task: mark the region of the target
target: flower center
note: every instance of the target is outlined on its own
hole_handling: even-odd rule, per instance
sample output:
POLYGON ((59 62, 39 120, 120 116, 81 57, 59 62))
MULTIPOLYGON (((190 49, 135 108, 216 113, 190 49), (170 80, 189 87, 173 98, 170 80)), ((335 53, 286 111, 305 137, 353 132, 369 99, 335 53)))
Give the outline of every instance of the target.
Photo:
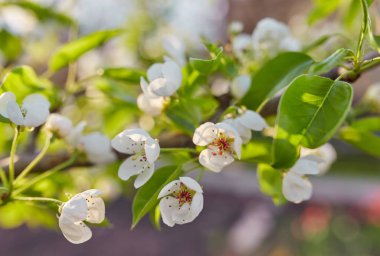
POLYGON ((228 137, 223 133, 219 133, 219 136, 209 145, 217 148, 217 152, 213 152, 213 155, 221 155, 225 152, 229 153, 233 153, 233 150, 232 145, 234 141, 234 139, 230 137, 228 137))
POLYGON ((193 196, 195 193, 195 192, 189 189, 182 183, 181 183, 179 189, 173 193, 173 196, 178 200, 179 204, 180 207, 186 203, 189 203, 189 205, 192 201, 193 196))

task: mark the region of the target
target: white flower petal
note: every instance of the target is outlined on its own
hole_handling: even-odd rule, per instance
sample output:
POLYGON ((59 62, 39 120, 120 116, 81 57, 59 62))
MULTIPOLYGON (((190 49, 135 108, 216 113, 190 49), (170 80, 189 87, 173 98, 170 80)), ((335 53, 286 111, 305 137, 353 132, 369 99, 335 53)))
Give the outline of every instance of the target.
POLYGON ((88 211, 86 218, 86 222, 87 221, 91 223, 102 223, 105 217, 105 205, 103 199, 99 197, 101 191, 93 189, 81 193, 82 194, 79 194, 85 198, 87 203, 88 211))
POLYGON ((137 188, 138 188, 144 185, 152 176, 154 172, 154 163, 147 163, 143 168, 143 169, 137 177, 134 183, 134 187, 137 188))
POLYGON ((310 199, 310 198, 312 194, 312 185, 308 179, 299 175, 298 173, 289 172, 284 174, 282 185, 282 191, 284 196, 287 200, 295 203, 299 203, 306 200, 310 199))
POLYGON ((44 104, 27 105, 23 104, 23 108, 26 112, 24 120, 24 125, 30 127, 37 127, 45 123, 49 115, 49 108, 44 104))
POLYGON ((191 205, 191 209, 192 219, 193 220, 199 215, 203 208, 204 201, 203 199, 203 195, 200 193, 195 193, 192 199, 191 205))
POLYGON ((246 94, 249 89, 251 85, 251 80, 250 76, 246 75, 239 75, 232 81, 231 88, 231 92, 234 97, 238 99, 240 99, 246 94))
POLYGON ((112 147, 116 150, 122 153, 129 154, 135 154, 144 150, 144 144, 148 137, 149 139, 149 134, 142 129, 126 129, 114 137, 111 142, 112 147))
POLYGON ((174 209, 178 209, 179 205, 178 200, 174 199, 176 198, 171 197, 167 196, 169 197, 165 197, 160 200, 159 207, 161 214, 162 219, 165 224, 171 227, 173 227, 175 224, 172 217, 174 209))
POLYGON ((8 103, 11 102, 15 102, 17 106, 16 99, 15 95, 11 92, 5 92, 0 95, 0 115, 1 115, 6 118, 9 118, 8 113, 8 103))
POLYGON ((149 137, 146 141, 145 144, 144 151, 145 149, 145 154, 147 158, 148 162, 152 163, 157 160, 158 157, 160 153, 160 147, 156 140, 153 139, 149 137))
POLYGON ((164 97, 152 97, 148 96, 145 94, 140 94, 137 99, 137 104, 140 110, 141 110, 147 114, 152 116, 156 116, 161 114, 162 110, 164 107, 165 100, 164 97))
POLYGON ((30 94, 24 99, 22 104, 24 108, 31 108, 36 105, 40 105, 44 107, 45 108, 49 109, 50 105, 50 103, 43 95, 39 94, 30 94))
POLYGON ((185 203, 177 210, 173 211, 172 215, 173 221, 177 224, 185 224, 190 222, 193 221, 192 214, 190 207, 191 206, 187 203, 185 203))
POLYGON ((72 220, 67 218, 63 216, 62 215, 59 219, 59 226, 63 234, 67 240, 74 244, 78 244, 83 243, 89 240, 92 236, 92 232, 89 227, 82 222, 72 222, 72 220))
POLYGON ((268 126, 264 118, 263 118, 257 113, 253 111, 249 110, 248 109, 245 113, 236 118, 239 123, 240 123, 247 128, 248 128, 255 131, 261 131, 268 126))
POLYGON ((162 78, 163 76, 162 72, 163 64, 159 63, 156 63, 149 67, 149 69, 147 71, 147 76, 149 81, 151 82, 156 79, 158 78, 162 78))
POLYGON ((71 120, 64 116, 59 114, 53 113, 54 114, 50 114, 47 120, 45 125, 46 129, 57 134, 61 137, 64 137, 69 136, 73 128, 73 125, 71 120))
POLYGON ((79 145, 81 136, 82 136, 82 133, 86 125, 87 124, 83 121, 79 123, 78 123, 71 131, 67 137, 65 139, 69 145, 73 146, 71 147, 76 147, 79 145))
POLYGON ((134 156, 132 156, 128 158, 120 165, 118 172, 118 176, 123 180, 128 180, 131 176, 139 174, 147 164, 147 163, 143 156, 138 157, 134 156))
POLYGON ((73 222, 82 221, 86 219, 88 210, 87 204, 85 198, 79 194, 77 194, 68 201, 62 206, 61 215, 62 216, 69 219, 73 222))
POLYGON ((215 139, 217 138, 217 128, 216 128, 214 123, 210 122, 206 122, 198 127, 195 131, 193 137, 193 142, 195 145, 204 146, 208 145, 210 143, 215 139))
POLYGON ((178 89, 180 87, 182 80, 182 75, 180 66, 173 61, 167 61, 163 64, 162 69, 162 73, 164 78, 171 82, 174 88, 174 91, 178 89))
POLYGON ((310 159, 300 158, 296 163, 290 170, 290 172, 299 173, 297 174, 304 175, 308 175, 306 174, 312 175, 316 175, 319 173, 318 164, 316 161, 308 160, 310 159))
POLYGON ((184 185, 192 190, 193 190, 199 193, 203 193, 203 191, 201 187, 198 182, 193 179, 189 177, 181 177, 179 178, 180 180, 184 185))
POLYGON ((214 172, 219 172, 226 166, 232 163, 234 160, 233 156, 227 153, 220 155, 215 152, 214 151, 215 155, 213 155, 213 151, 210 149, 204 149, 200 154, 199 156, 199 160, 200 164, 214 172))
POLYGON ((7 105, 7 114, 10 120, 17 125, 24 125, 24 117, 19 106, 16 101, 10 101, 7 105))
POLYGON ((180 181, 178 180, 174 180, 169 183, 162 188, 158 196, 158 199, 166 196, 172 193, 180 188, 180 181))

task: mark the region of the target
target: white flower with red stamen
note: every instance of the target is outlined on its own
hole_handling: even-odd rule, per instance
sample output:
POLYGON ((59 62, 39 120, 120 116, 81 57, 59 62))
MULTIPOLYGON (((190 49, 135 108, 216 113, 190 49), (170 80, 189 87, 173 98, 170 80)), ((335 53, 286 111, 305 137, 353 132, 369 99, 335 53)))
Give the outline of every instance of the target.
POLYGON ((249 110, 247 110, 235 118, 229 118, 222 121, 230 125, 236 129, 244 143, 248 143, 251 138, 252 134, 251 135, 251 130, 256 131, 261 131, 266 128, 268 127, 268 126, 264 118, 256 112, 249 110))
POLYGON ((315 161, 303 158, 300 158, 292 168, 288 172, 284 173, 282 184, 282 191, 285 198, 289 201, 295 203, 299 203, 306 200, 310 199, 312 192, 312 184, 305 175, 315 175, 319 174, 318 163, 315 161))
POLYGON ((100 190, 91 189, 78 194, 62 205, 59 220, 59 226, 63 234, 68 241, 75 244, 79 244, 88 241, 92 237, 92 233, 90 229, 84 222, 85 221, 91 223, 100 223, 104 220, 105 216, 105 208, 104 201, 99 196, 100 194, 100 190))
POLYGON ((241 149, 242 141, 237 131, 233 127, 226 123, 219 123, 215 124, 211 122, 208 122, 203 124, 195 130, 193 137, 193 143, 199 146, 207 146, 207 148, 202 151, 199 156, 199 163, 212 171, 216 172, 220 172, 225 166, 230 164, 235 160, 233 155, 235 152, 239 159, 241 155, 241 149))
POLYGON ((134 183, 135 188, 139 188, 147 182, 153 174, 154 170, 154 164, 158 157, 160 152, 160 147, 157 141, 150 137, 148 133, 141 129, 127 129, 117 135, 111 142, 112 147, 119 152, 132 155, 123 162, 120 166, 118 172, 119 177, 123 180, 128 180, 131 176, 138 175, 134 183))
POLYGON ((301 157, 308 158, 308 159, 316 161, 318 163, 319 173, 320 175, 325 173, 330 169, 331 165, 335 162, 337 158, 337 154, 334 148, 330 143, 326 143, 320 147, 314 149, 302 148, 300 153, 301 157))
POLYGON ((37 127, 45 123, 49 115, 49 111, 50 103, 43 95, 39 94, 31 94, 26 97, 23 101, 21 106, 19 106, 16 100, 16 96, 11 92, 5 92, 0 95, 0 115, 8 119, 15 124, 21 126, 33 127, 37 127))
POLYGON ((191 222, 199 215, 203 208, 203 191, 200 185, 194 179, 187 177, 180 177, 179 180, 175 180, 166 185, 160 192, 157 199, 160 199, 159 207, 163 221, 168 226, 172 227, 176 224, 183 224, 191 222))

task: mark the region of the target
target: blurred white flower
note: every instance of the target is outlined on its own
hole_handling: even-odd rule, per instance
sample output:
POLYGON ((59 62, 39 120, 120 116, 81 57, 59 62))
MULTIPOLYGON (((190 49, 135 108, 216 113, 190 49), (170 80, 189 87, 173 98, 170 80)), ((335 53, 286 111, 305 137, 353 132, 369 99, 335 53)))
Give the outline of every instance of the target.
POLYGON ((139 188, 147 182, 153 174, 155 164, 160 152, 160 147, 157 141, 150 137, 148 133, 141 129, 127 129, 115 136, 111 142, 112 147, 119 152, 132 155, 123 162, 120 166, 118 172, 119 177, 123 180, 128 180, 131 176, 138 175, 134 183, 135 188, 139 188))
POLYGON ((322 146, 315 149, 301 148, 301 152, 300 153, 301 157, 308 158, 308 159, 316 161, 318 163, 319 173, 320 175, 324 174, 330 169, 331 165, 335 162, 337 158, 337 154, 334 148, 330 143, 327 143, 323 145, 322 146))
POLYGON ((141 79, 140 83, 143 93, 138 96, 137 100, 137 104, 140 110, 141 110, 147 114, 153 116, 155 116, 160 115, 164 107, 165 99, 164 97, 156 96, 151 90, 151 89, 148 84, 143 77, 141 79))
POLYGON ((303 158, 300 158, 292 168, 283 175, 282 187, 282 191, 285 198, 290 201, 294 203, 299 203, 306 200, 310 199, 312 192, 312 184, 305 175, 315 175, 319 174, 318 163, 315 161, 303 158))
POLYGON ((293 37, 290 31, 288 26, 283 23, 271 18, 265 18, 258 22, 258 23, 252 34, 252 41, 253 49, 255 54, 258 59, 275 57, 278 53, 286 51, 297 51, 301 49, 300 44, 298 40, 293 37))
POLYGON ((225 79, 220 78, 216 78, 218 79, 215 79, 211 86, 211 92, 213 96, 219 97, 223 95, 228 93, 230 89, 230 81, 225 79))
POLYGON ((21 107, 17 104, 15 95, 11 92, 5 92, 0 95, 0 113, 1 115, 17 125, 24 126, 33 127, 37 127, 45 123, 49 115, 49 110, 50 104, 46 98, 40 94, 31 94, 26 97, 23 101, 21 107))
POLYGON ((18 35, 25 36, 35 31, 38 22, 35 16, 34 16, 29 12, 19 7, 15 6, 2 6, 0 10, 0 27, 6 28, 8 30, 12 33, 18 35))
POLYGON ((251 85, 251 77, 248 75, 240 75, 236 77, 235 77, 231 85, 231 92, 233 96, 237 99, 241 99, 248 91, 251 85))
MULTIPOLYGON (((168 36, 164 38, 163 42, 163 46, 169 57, 175 61, 178 65, 182 67, 186 64, 186 56, 185 54, 186 48, 184 44, 178 37, 172 36, 168 36)), ((169 61, 170 59, 165 59, 169 61)))
POLYGON ((182 74, 181 69, 179 65, 173 61, 168 59, 163 63, 155 63, 149 68, 147 72, 147 76, 149 81, 148 90, 152 93, 157 96, 170 96, 175 93, 180 86, 182 81, 182 74))
POLYGON ((61 207, 61 211, 59 219, 59 226, 63 234, 68 241, 75 244, 79 244, 88 241, 92 236, 92 232, 88 226, 83 222, 85 221, 91 223, 100 223, 104 220, 105 216, 105 207, 104 202, 99 196, 101 191, 92 189, 83 192, 74 196, 61 207))
POLYGON ((376 83, 368 87, 364 95, 363 100, 368 103, 371 104, 374 109, 375 110, 380 112, 380 83, 376 83))
POLYGON ((104 135, 98 132, 94 132, 83 136, 80 139, 80 144, 83 148, 86 153, 87 157, 89 161, 95 164, 106 164, 115 161, 116 157, 111 147, 109 139, 104 135))
POLYGON ((58 137, 63 138, 67 137, 72 131, 73 127, 73 125, 70 119, 64 116, 59 114, 53 113, 54 114, 50 114, 46 122, 45 127, 48 130, 53 133, 57 135, 58 137))
POLYGON ((230 118, 223 120, 223 122, 228 124, 235 128, 236 130, 239 134, 244 144, 250 141, 252 134, 251 135, 251 130, 256 131, 261 131, 268 127, 268 126, 265 120, 261 115, 256 112, 249 110, 247 110, 235 118, 230 118))
POLYGON ((235 36, 232 41, 232 49, 235 55, 239 58, 241 58, 244 54, 244 53, 252 48, 252 39, 251 35, 247 34, 240 34, 236 36, 235 36))
POLYGON ((187 177, 180 177, 179 180, 175 180, 166 185, 160 192, 157 199, 160 199, 159 207, 163 221, 168 226, 172 227, 176 224, 183 224, 191 222, 199 215, 203 208, 203 191, 201 187, 198 182, 191 178, 187 177))
POLYGON ((233 21, 229 24, 228 29, 229 33, 232 34, 237 34, 242 32, 244 28, 244 24, 240 21, 235 21, 237 20, 233 21))
POLYGON ((235 152, 239 159, 241 155, 241 147, 242 141, 237 131, 233 127, 226 123, 219 123, 215 124, 211 122, 208 122, 203 124, 195 130, 193 137, 193 144, 200 146, 207 146, 207 148, 202 151, 199 156, 199 163, 212 171, 216 172, 220 172, 224 167, 230 164, 234 161, 233 153, 235 152))
POLYGON ((64 138, 69 145, 75 148, 76 147, 80 144, 80 140, 82 136, 83 131, 86 125, 87 124, 83 121, 79 123, 74 127, 73 128, 68 135, 64 138))

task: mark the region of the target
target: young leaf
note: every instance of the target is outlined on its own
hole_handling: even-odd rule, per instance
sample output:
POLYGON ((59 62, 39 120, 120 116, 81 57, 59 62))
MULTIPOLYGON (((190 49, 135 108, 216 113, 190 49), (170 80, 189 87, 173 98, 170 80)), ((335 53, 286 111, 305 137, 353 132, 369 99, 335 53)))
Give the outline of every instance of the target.
POLYGON ((380 157, 380 137, 369 131, 365 130, 361 130, 357 128, 351 127, 343 127, 339 132, 339 137, 343 140, 357 148, 371 155, 376 157, 380 157))
POLYGON ((337 67, 343 63, 348 55, 352 53, 352 51, 348 49, 341 48, 336 51, 331 55, 322 61, 314 64, 310 67, 309 73, 319 75, 327 72, 333 68, 337 67))
POLYGON ((337 10, 341 2, 341 0, 331 0, 327 1, 323 0, 313 0, 314 7, 312 11, 310 13, 308 17, 308 24, 312 24, 328 16, 337 10))
POLYGON ((277 205, 284 204, 286 201, 282 193, 282 172, 273 168, 269 165, 265 164, 259 164, 257 170, 257 177, 260 189, 261 192, 271 197, 272 197, 273 203, 277 205))
POLYGON ((140 79, 141 77, 145 77, 145 72, 139 69, 133 68, 125 68, 121 67, 119 68, 106 68, 101 71, 101 75, 106 78, 108 78, 119 81, 129 83, 138 84, 140 83, 140 79))
POLYGON ((156 206, 159 200, 157 199, 159 193, 164 186, 173 180, 177 179, 180 175, 181 171, 181 166, 165 166, 155 171, 155 172, 148 182, 138 190, 134 198, 132 209, 133 216, 132 225, 133 229, 137 224, 150 210, 156 206))
POLYGON ((0 39, 1 37, 0 44, 0 50, 3 56, 6 61, 13 61, 17 59, 22 52, 22 42, 20 38, 12 34, 3 28, 1 31, 0 29, 0 39))
POLYGON ((161 218, 161 214, 158 204, 155 208, 151 209, 149 214, 150 220, 152 224, 156 230, 161 230, 161 221, 160 223, 161 218))
POLYGON ((211 55, 212 58, 207 60, 195 58, 190 58, 190 63, 193 68, 203 74, 209 74, 216 70, 219 66, 220 64, 220 59, 222 55, 223 51, 223 48, 221 47, 215 52, 217 53, 211 53, 212 57, 211 55))
POLYGON ((317 76, 307 75, 302 75, 293 81, 284 94, 280 101, 276 123, 276 131, 273 149, 274 166, 277 168, 287 168, 292 166, 295 162, 297 158, 299 145, 309 148, 315 148, 320 146, 328 141, 332 137, 343 121, 350 108, 352 100, 352 88, 350 84, 340 81, 335 81, 330 79, 317 76))
POLYGON ((260 109, 265 103, 279 91, 287 86, 293 79, 306 71, 313 62, 313 61, 308 55, 297 52, 287 52, 279 55, 265 64, 253 77, 251 86, 245 97, 241 100, 241 104, 245 105, 248 108, 254 110, 260 109))
POLYGON ((167 108, 165 112, 166 116, 174 123, 176 127, 184 132, 189 135, 192 136, 196 127, 198 127, 200 122, 202 118, 202 111, 198 105, 192 105, 190 101, 183 99, 180 101, 175 101, 170 104, 167 108))
POLYGON ((265 163, 269 164, 272 163, 272 154, 271 156, 272 148, 271 150, 273 141, 272 138, 267 137, 263 137, 261 138, 256 138, 245 145, 243 146, 241 160, 243 161, 254 162, 265 163))
POLYGON ((52 56, 49 62, 49 69, 52 71, 57 71, 65 67, 69 64, 77 60, 81 56, 85 53, 93 49, 98 47, 107 41, 116 36, 121 34, 121 30, 116 29, 114 30, 109 30, 99 31, 70 42, 64 45, 55 52, 52 56))

